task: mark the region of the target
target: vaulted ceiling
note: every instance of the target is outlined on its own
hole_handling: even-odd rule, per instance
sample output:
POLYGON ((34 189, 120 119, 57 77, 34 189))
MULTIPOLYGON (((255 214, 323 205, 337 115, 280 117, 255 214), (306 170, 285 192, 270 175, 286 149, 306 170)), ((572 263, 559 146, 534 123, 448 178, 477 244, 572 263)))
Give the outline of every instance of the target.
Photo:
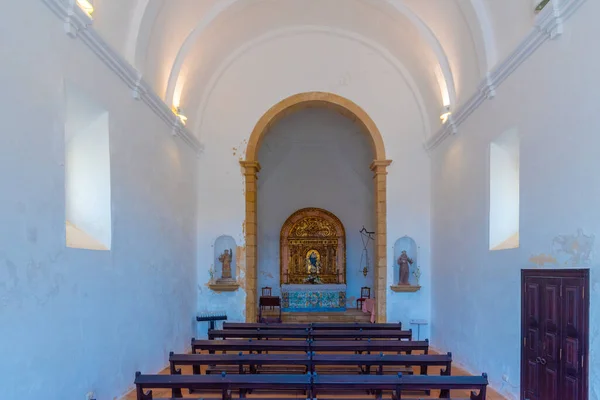
MULTIPOLYGON (((320 32, 352 39, 367 46, 396 66, 415 94, 415 99, 431 118, 431 129, 438 128, 440 111, 446 105, 456 108, 473 94, 488 71, 511 52, 531 28, 534 20, 534 0, 94 0, 94 28, 140 72, 167 104, 181 104, 187 110, 200 109, 220 73, 251 47, 272 39, 311 32, 320 32)), ((269 63, 269 59, 257 59, 256 63, 269 63)))

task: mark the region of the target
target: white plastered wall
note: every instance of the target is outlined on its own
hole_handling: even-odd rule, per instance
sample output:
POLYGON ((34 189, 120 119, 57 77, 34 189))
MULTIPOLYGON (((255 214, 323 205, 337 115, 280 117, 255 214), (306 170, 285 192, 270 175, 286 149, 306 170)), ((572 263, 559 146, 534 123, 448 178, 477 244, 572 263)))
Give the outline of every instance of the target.
MULTIPOLYGON (((433 275, 432 296, 433 343, 444 351, 452 351, 456 361, 475 373, 487 372, 492 385, 513 399, 519 398, 521 301, 520 272, 521 268, 590 268, 591 310, 590 318, 589 399, 600 399, 600 300, 598 252, 598 239, 600 235, 600 182, 598 150, 600 146, 597 93, 600 82, 600 57, 590 46, 590 40, 599 30, 596 16, 600 13, 600 3, 588 2, 569 21, 561 38, 546 43, 499 88, 496 98, 483 104, 459 129, 459 133, 437 149, 432 156, 432 211, 433 275), (490 252, 487 241, 489 144, 500 134, 511 128, 518 129, 520 138, 520 249, 490 252), (577 237, 581 228, 581 235, 596 237, 590 259, 573 263, 571 255, 553 244, 555 238, 565 235, 577 237), (502 375, 508 376, 509 383, 502 382, 502 375)), ((581 243, 588 240, 581 236, 581 243)))
POLYGON ((170 128, 142 103, 132 99, 130 89, 79 40, 70 39, 64 32, 62 22, 40 1, 30 2, 5 2, 0 13, 0 85, 3 89, 0 110, 1 129, 0 136, 0 221, 0 350, 3 399, 83 399, 91 390, 97 399, 112 399, 124 393, 133 383, 135 370, 156 373, 166 365, 169 351, 185 351, 195 326, 195 266, 196 154, 170 134, 170 128), (102 252, 65 248, 65 107, 64 80, 72 82, 105 106, 110 116, 111 197, 113 230, 111 250, 102 252))

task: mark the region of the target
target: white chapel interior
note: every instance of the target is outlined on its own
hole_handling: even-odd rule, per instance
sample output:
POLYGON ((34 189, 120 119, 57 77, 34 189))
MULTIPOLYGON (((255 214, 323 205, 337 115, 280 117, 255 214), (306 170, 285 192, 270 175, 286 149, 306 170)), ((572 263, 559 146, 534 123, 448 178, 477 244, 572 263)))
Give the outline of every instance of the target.
POLYGON ((600 400, 600 47, 599 0, 0 0, 0 257, 0 400, 296 399, 345 399, 600 400))

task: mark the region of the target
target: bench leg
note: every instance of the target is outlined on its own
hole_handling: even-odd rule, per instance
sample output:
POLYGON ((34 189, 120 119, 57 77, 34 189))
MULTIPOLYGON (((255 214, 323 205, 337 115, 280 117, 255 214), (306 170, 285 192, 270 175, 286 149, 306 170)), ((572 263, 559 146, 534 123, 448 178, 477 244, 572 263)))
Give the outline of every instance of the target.
POLYGON ((450 390, 446 389, 441 389, 440 392, 439 398, 450 398, 450 390))
POLYGON ((193 365, 192 366, 192 370, 194 375, 200 375, 201 373, 200 369, 200 365, 195 364, 193 365))
POLYGON ((478 394, 473 391, 471 392, 470 399, 473 400, 486 400, 486 388, 485 386, 480 390, 479 394, 478 394))
POLYGON ((142 387, 138 386, 137 385, 136 392, 137 396, 137 400, 152 400, 153 398, 152 394, 152 390, 150 390, 146 392, 144 392, 142 387))

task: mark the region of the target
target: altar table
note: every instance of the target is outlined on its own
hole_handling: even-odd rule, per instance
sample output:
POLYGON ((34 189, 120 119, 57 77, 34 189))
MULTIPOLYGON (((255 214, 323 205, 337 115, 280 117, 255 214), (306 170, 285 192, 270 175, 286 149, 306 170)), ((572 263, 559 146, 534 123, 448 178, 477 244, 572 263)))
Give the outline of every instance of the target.
POLYGON ((305 312, 342 311, 346 310, 346 284, 285 284, 281 286, 282 302, 282 307, 283 311, 292 312, 305 312))

